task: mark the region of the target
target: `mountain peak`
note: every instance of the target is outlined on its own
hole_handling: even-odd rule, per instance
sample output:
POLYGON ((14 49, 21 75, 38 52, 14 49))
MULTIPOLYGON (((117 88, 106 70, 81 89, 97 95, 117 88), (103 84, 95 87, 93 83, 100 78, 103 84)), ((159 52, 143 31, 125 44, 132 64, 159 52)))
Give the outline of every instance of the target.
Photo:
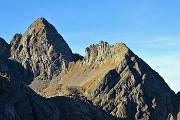
POLYGON ((48 21, 43 17, 41 17, 36 20, 37 21, 48 21))
POLYGON ((52 33, 57 33, 58 35, 58 33, 54 26, 48 22, 45 18, 38 18, 37 20, 32 23, 26 33, 29 34, 33 34, 42 35, 42 34, 51 32, 52 33))
POLYGON ((39 18, 34 22, 32 23, 28 29, 23 35, 17 34, 13 37, 11 44, 12 45, 11 50, 11 58, 21 63, 22 63, 23 67, 27 69, 28 71, 33 73, 33 77, 37 78, 38 80, 38 77, 47 80, 51 79, 53 75, 58 72, 61 72, 66 70, 67 64, 69 62, 74 61, 74 55, 66 42, 63 38, 58 32, 53 25, 48 22, 45 18, 39 18))
POLYGON ((36 26, 40 25, 44 26, 49 25, 51 25, 45 18, 41 17, 42 18, 38 18, 35 22, 34 21, 32 25, 36 26))

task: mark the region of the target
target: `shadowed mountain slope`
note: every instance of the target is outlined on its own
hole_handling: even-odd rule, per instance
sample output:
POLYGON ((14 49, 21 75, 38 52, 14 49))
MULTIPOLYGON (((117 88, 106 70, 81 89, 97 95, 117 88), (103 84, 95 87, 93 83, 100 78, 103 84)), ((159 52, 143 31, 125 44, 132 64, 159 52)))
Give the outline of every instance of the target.
MULTIPOLYGON (((66 97, 62 96, 57 96, 59 97, 53 97, 48 99, 50 102, 55 103, 55 104, 58 108, 60 112, 61 114, 62 112, 62 120, 116 120, 118 119, 110 115, 104 111, 98 106, 94 106, 91 102, 86 100, 87 99, 78 98, 74 96, 70 96, 66 97)), ((121 120, 120 118, 119 120, 121 120)))
POLYGON ((49 102, 44 98, 35 93, 35 92, 28 87, 21 81, 17 80, 15 75, 12 75, 13 73, 11 69, 12 67, 11 61, 6 59, 1 59, 0 57, 0 120, 46 120, 60 120, 60 114, 57 107, 53 104, 49 102))

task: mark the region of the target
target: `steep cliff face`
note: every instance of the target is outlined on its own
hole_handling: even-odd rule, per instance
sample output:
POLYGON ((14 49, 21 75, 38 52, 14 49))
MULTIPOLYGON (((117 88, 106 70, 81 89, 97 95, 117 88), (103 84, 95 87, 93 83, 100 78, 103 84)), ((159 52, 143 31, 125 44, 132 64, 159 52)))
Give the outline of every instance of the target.
POLYGON ((43 91, 43 94, 49 97, 54 96, 69 94, 74 94, 84 96, 89 100, 90 100, 96 105, 100 106, 104 110, 109 113, 118 118, 131 119, 156 119, 160 120, 171 119, 176 119, 175 114, 173 117, 173 108, 172 99, 175 94, 168 86, 158 73, 153 70, 141 59, 132 52, 125 44, 121 43, 112 46, 105 42, 101 41, 98 45, 92 45, 86 49, 86 55, 84 59, 75 63, 70 64, 69 70, 66 75, 61 76, 61 80, 58 85, 52 85, 43 91))
POLYGON ((54 26, 50 24, 47 20, 43 18, 39 18, 33 23, 23 35, 19 34, 16 34, 13 38, 11 42, 11 59, 16 61, 22 64, 22 65, 28 72, 32 74, 31 78, 34 78, 28 83, 29 85, 32 80, 31 87, 35 89, 40 89, 45 87, 48 83, 55 75, 60 73, 66 71, 67 69, 68 62, 74 61, 76 59, 74 55, 68 45, 54 27, 54 26))

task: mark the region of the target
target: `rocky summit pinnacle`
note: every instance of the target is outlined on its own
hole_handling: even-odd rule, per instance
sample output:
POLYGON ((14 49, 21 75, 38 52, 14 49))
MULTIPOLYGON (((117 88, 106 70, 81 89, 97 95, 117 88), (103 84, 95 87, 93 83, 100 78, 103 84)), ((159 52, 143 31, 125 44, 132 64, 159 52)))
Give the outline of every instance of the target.
POLYGON ((162 77, 132 51, 123 43, 118 43, 114 45, 111 45, 106 42, 102 41, 98 44, 91 45, 85 49, 85 57, 72 53, 72 52, 68 45, 52 24, 50 24, 45 18, 40 18, 31 24, 27 31, 23 34, 15 34, 10 44, 6 43, 4 39, 0 38, 0 119, 5 120, 43 120, 81 120, 85 119, 92 120, 114 120, 118 119, 133 120, 173 120, 180 119, 180 93, 176 94, 171 90, 162 77))
POLYGON ((54 26, 49 23, 45 18, 38 18, 35 22, 30 25, 29 29, 28 29, 26 34, 32 34, 33 33, 37 35, 37 36, 41 36, 46 33, 50 35, 53 35, 49 33, 51 33, 56 34, 54 33, 58 33, 54 26))
MULTIPOLYGON (((74 55, 68 45, 63 38, 57 31, 54 26, 50 24, 47 20, 43 18, 39 18, 33 23, 23 35, 19 34, 16 34, 13 38, 11 42, 11 59, 12 59, 22 64, 22 65, 27 71, 25 76, 29 76, 31 73, 31 80, 28 80, 28 83, 32 81, 32 85, 35 81, 35 84, 32 86, 36 88, 36 84, 38 87, 39 85, 37 84, 44 84, 44 82, 47 82, 53 78, 53 76, 59 73, 64 72, 67 70, 67 66, 68 62, 74 61, 76 59, 74 55)), ((43 85, 41 86, 44 87, 43 85)))

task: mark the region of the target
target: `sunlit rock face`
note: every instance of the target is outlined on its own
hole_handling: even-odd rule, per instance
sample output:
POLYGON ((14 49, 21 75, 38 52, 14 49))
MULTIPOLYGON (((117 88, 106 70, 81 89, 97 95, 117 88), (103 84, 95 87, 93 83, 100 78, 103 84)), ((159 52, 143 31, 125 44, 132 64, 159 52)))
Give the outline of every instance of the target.
POLYGON ((19 34, 16 34, 13 38, 11 42, 11 59, 16 61, 22 64, 22 65, 27 71, 26 75, 27 74, 32 76, 28 79, 32 78, 26 83, 31 84, 32 88, 40 90, 41 89, 45 87, 53 77, 54 76, 58 74, 66 71, 68 63, 75 60, 75 56, 72 52, 68 45, 64 40, 62 36, 58 33, 54 26, 50 24, 47 20, 43 18, 39 18, 33 23, 23 35, 19 34))

